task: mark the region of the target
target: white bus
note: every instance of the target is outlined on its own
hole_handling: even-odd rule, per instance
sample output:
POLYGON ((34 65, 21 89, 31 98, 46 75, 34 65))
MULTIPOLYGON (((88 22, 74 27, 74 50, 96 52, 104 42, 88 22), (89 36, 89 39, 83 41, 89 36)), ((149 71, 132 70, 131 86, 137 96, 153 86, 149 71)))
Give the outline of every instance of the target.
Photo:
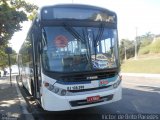
POLYGON ((74 4, 62 4, 64 5, 45 6, 40 9, 19 52, 18 63, 21 77, 23 85, 38 102, 44 110, 51 111, 60 111, 77 109, 90 107, 119 101, 122 97, 121 79, 120 72, 120 68, 118 44, 117 21, 116 13, 103 8, 93 6, 74 4))

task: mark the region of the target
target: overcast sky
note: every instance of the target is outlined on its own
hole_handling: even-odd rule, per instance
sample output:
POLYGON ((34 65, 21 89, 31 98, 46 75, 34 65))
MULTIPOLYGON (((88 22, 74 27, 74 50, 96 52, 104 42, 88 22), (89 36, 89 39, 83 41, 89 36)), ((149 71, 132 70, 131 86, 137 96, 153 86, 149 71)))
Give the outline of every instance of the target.
MULTIPOLYGON (((85 4, 94 5, 106 8, 116 12, 118 17, 118 23, 119 39, 125 38, 123 39, 129 39, 133 40, 135 38, 136 34, 136 27, 138 31, 138 35, 142 35, 148 33, 146 32, 150 32, 154 34, 160 34, 160 14, 159 16, 160 8, 160 0, 25 0, 31 2, 39 6, 39 7, 50 4, 67 3, 78 3, 85 4)), ((24 28, 22 32, 17 33, 13 36, 11 41, 13 49, 15 49, 18 53, 19 48, 23 41, 26 36, 27 31, 30 25, 30 23, 26 22, 23 24, 24 28)))

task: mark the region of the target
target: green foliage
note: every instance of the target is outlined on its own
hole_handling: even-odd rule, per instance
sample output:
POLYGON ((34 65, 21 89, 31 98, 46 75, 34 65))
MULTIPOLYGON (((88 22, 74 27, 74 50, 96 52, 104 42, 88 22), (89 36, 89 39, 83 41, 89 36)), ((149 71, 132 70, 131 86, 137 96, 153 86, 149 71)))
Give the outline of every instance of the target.
POLYGON ((14 8, 18 9, 22 8, 27 12, 27 16, 29 20, 33 20, 37 12, 38 8, 37 6, 29 3, 27 3, 23 0, 13 0, 15 1, 11 0, 11 3, 14 8))
POLYGON ((144 47, 152 43, 152 42, 154 38, 154 34, 152 34, 149 32, 148 31, 145 35, 139 36, 137 38, 138 42, 139 40, 141 44, 140 43, 140 47, 144 47))
POLYGON ((3 67, 3 66, 8 64, 7 59, 7 54, 5 54, 4 50, 5 52, 5 47, 4 46, 0 46, 0 68, 3 67))
MULTIPOLYGON (((0 46, 0 50, 1 48, 0 53, 0 68, 4 68, 4 67, 8 66, 8 55, 4 52, 6 47, 7 46, 3 47, 5 46, 0 46)), ((11 64, 15 64, 16 62, 16 57, 17 55, 15 51, 13 50, 12 49, 12 54, 10 55, 11 63, 11 64)))
POLYGON ((141 55, 144 54, 148 54, 150 51, 150 45, 140 48, 139 53, 137 53, 141 55))
MULTIPOLYGON (((135 41, 128 40, 126 39, 122 39, 120 43, 120 56, 121 62, 125 57, 125 47, 126 49, 126 58, 128 59, 132 57, 134 57, 135 53, 135 41)), ((139 49, 140 44, 141 43, 137 41, 137 49, 139 49)))
POLYGON ((33 10, 31 14, 28 15, 28 19, 33 21, 36 16, 37 12, 37 10, 33 10))
POLYGON ((144 47, 149 45, 153 42, 150 40, 144 40, 140 42, 142 43, 141 44, 140 47, 144 47))
MULTIPOLYGON (((30 16, 34 16, 38 7, 34 5, 27 3, 23 0, 0 0, 0 60, 0 67, 1 65, 5 65, 7 64, 7 60, 8 58, 4 51, 7 46, 9 40, 10 40, 14 33, 22 29, 20 23, 22 23, 24 21, 28 20, 27 15, 30 16)), ((15 59, 15 58, 13 58, 12 60, 14 63, 15 59)), ((28 17, 31 19, 34 17, 28 17)))
POLYGON ((1 7, 0 14, 0 31, 1 41, 1 45, 7 44, 9 39, 11 39, 11 38, 14 33, 15 32, 19 30, 20 30, 21 27, 19 23, 24 21, 27 20, 26 14, 22 11, 16 11, 15 8, 11 8, 7 3, 4 3, 0 4, 0 9, 1 7))
POLYGON ((31 13, 31 14, 28 15, 36 14, 34 13, 36 12, 32 13, 33 9, 34 10, 37 10, 38 8, 37 6, 29 4, 22 0, 1 0, 0 3, 0 37, 1 35, 0 40, 0 45, 6 45, 11 38, 14 33, 22 29, 21 28, 20 22, 21 24, 22 22, 27 20, 27 16, 26 12, 31 13))
POLYGON ((120 57, 122 61, 125 57, 125 46, 127 50, 129 48, 132 47, 130 43, 132 43, 130 41, 126 39, 122 39, 120 43, 120 57))
POLYGON ((27 3, 23 0, 10 0, 11 5, 15 8, 17 9, 24 8, 26 12, 30 13, 34 10, 37 10, 39 8, 37 6, 29 3, 27 3))
POLYGON ((140 55, 144 54, 153 53, 160 53, 160 38, 158 39, 157 39, 153 42, 147 46, 140 48, 139 53, 140 55))
POLYGON ((150 53, 160 53, 160 38, 158 39, 156 39, 155 42, 152 43, 150 47, 150 53))
POLYGON ((139 40, 140 44, 139 54, 148 54, 150 51, 150 45, 152 42, 154 38, 154 35, 149 32, 144 35, 138 37, 137 39, 139 40))

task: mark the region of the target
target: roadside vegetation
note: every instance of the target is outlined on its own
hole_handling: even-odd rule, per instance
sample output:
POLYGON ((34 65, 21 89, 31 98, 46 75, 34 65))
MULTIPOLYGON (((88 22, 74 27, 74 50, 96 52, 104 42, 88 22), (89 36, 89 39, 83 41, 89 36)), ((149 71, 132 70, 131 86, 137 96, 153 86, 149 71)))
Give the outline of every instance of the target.
POLYGON ((158 74, 160 74, 160 58, 152 58, 148 59, 140 59, 136 60, 132 59, 133 60, 128 60, 122 64, 121 69, 122 72, 129 73, 146 73, 155 74, 153 73, 158 74))
MULTIPOLYGON (((29 3, 27 3, 23 0, 0 0, 0 69, 2 69, 8 65, 8 56, 5 52, 5 49, 10 46, 8 44, 12 37, 15 32, 20 31, 22 27, 21 24, 22 23, 25 21, 29 20, 33 20, 34 14, 35 16, 36 10, 39 8, 35 5, 33 5, 29 3)), ((13 53, 11 56, 11 64, 15 64, 16 60, 16 54, 14 50, 13 53)), ((17 42, 16 40, 15 42, 17 42)))
POLYGON ((147 54, 156 53, 154 54, 159 53, 160 53, 160 38, 155 38, 155 39, 152 43, 147 45, 143 47, 141 47, 141 49, 139 51, 139 55, 147 54))
POLYGON ((141 36, 139 36, 135 39, 137 39, 137 58, 135 61, 135 41, 125 40, 123 40, 121 41, 120 50, 121 66, 122 72, 139 73, 155 73, 160 74, 160 35, 154 35, 150 33, 146 33, 148 34, 141 36))

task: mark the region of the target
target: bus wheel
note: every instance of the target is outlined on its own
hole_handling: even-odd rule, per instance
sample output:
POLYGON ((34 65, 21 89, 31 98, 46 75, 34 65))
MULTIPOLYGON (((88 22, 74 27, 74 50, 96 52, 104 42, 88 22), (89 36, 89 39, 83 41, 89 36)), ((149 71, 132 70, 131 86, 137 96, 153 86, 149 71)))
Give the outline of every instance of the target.
POLYGON ((34 91, 33 80, 31 78, 31 94, 34 98, 34 91))

